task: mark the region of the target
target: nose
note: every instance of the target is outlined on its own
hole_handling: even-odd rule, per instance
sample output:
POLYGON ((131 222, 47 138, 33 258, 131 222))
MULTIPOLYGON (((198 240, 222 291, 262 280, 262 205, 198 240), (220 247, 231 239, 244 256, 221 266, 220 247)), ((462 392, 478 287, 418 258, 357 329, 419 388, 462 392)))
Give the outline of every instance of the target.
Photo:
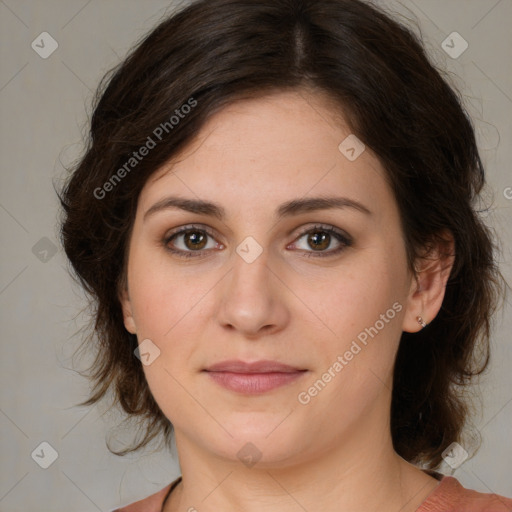
POLYGON ((236 254, 233 268, 226 278, 224 285, 219 291, 221 296, 217 313, 219 322, 225 329, 236 330, 248 338, 255 338, 280 331, 286 326, 290 318, 290 312, 286 302, 289 297, 289 293, 284 285, 282 276, 268 266, 265 250, 256 260, 249 263, 236 254))

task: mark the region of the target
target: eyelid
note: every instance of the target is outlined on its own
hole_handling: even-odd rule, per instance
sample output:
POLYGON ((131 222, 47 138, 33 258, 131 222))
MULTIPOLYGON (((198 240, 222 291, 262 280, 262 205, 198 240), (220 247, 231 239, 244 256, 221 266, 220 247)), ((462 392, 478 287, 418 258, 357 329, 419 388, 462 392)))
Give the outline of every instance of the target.
POLYGON ((176 235, 181 234, 187 231, 195 229, 199 231, 203 231, 213 238, 217 237, 216 236, 212 229, 205 225, 199 224, 187 224, 189 225, 184 225, 174 229, 166 233, 164 237, 165 239, 169 239, 176 235))
POLYGON ((299 238, 308 233, 315 230, 325 230, 326 232, 330 232, 334 233, 338 235, 347 241, 352 241, 352 238, 346 233, 344 231, 329 224, 316 223, 312 225, 309 225, 297 234, 295 239, 299 238))

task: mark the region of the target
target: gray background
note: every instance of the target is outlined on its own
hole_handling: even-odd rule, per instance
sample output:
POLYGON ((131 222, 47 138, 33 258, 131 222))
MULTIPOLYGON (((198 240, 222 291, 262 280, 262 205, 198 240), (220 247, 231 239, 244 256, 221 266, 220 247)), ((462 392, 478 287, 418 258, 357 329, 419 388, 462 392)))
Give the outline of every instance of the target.
MULTIPOLYGON (((71 358, 80 338, 73 335, 88 319, 79 313, 84 304, 83 295, 67 275, 65 258, 57 237, 57 202, 51 182, 59 186, 64 175, 63 169, 80 155, 92 93, 102 75, 125 55, 129 47, 178 4, 167 1, 101 0, 0 0, 1 67, 0 80, 1 183, 0 206, 1 251, 0 292, 1 322, 1 456, 0 511, 7 512, 34 510, 58 512, 107 511, 159 490, 180 474, 175 455, 155 451, 155 444, 140 454, 120 458, 110 454, 105 445, 106 433, 119 422, 104 404, 88 409, 73 406, 87 396, 88 384, 76 371, 85 368, 88 358, 71 358), (30 455, 45 440, 58 452, 58 457, 48 469, 42 469, 30 455), (30 45, 43 32, 47 32, 59 43, 56 51, 44 60, 30 45)), ((388 8, 419 19, 427 50, 438 67, 448 70, 451 82, 462 90, 468 110, 474 120, 482 155, 488 171, 489 190, 485 200, 492 210, 483 214, 502 239, 501 268, 508 282, 512 284, 512 174, 510 170, 512 143, 512 112, 511 41, 512 0, 405 0, 401 2, 379 1, 388 8), (453 31, 460 33, 470 47, 455 60, 447 55, 441 44, 453 31)), ((509 303, 497 318, 490 371, 482 381, 483 408, 472 420, 483 436, 483 444, 477 455, 452 472, 466 487, 512 496, 511 462, 512 458, 512 392, 510 370, 512 359, 512 309, 509 303)), ((115 430, 117 438, 130 434, 115 430)))

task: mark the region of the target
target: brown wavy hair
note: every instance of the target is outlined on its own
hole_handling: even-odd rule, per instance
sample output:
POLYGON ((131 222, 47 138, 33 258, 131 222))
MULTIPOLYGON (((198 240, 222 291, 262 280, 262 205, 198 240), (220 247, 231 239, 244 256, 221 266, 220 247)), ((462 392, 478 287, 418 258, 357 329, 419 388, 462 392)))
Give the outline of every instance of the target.
POLYGON ((427 58, 421 36, 377 7, 359 0, 198 0, 163 20, 133 48, 125 60, 104 76, 94 97, 89 139, 83 155, 73 166, 59 195, 62 207, 61 240, 72 267, 72 274, 87 292, 93 307, 91 329, 81 348, 94 349, 96 358, 85 374, 94 383, 89 399, 79 405, 93 405, 110 392, 129 419, 138 419, 142 440, 114 453, 121 455, 140 449, 160 434, 170 447, 173 427, 157 405, 147 385, 140 360, 134 355, 138 338, 126 331, 118 294, 126 279, 127 247, 140 192, 150 175, 191 142, 209 117, 235 100, 262 97, 269 92, 306 89, 326 95, 337 105, 353 133, 376 153, 387 172, 400 212, 410 271, 423 249, 443 239, 442 233, 451 232, 455 243, 455 259, 440 312, 432 322, 417 334, 403 332, 395 364, 391 411, 391 429, 394 448, 404 459, 431 469, 439 467, 445 447, 461 438, 471 404, 466 391, 472 377, 484 371, 489 361, 489 342, 493 314, 498 306, 502 279, 495 262, 496 245, 494 235, 475 211, 478 196, 484 186, 484 171, 477 147, 472 122, 463 105, 462 96, 427 58), (123 178, 113 182, 113 176, 150 137, 157 143, 123 178), (156 141, 155 128, 165 126, 161 140, 156 141), (179 122, 168 122, 172 115, 179 116, 179 122))

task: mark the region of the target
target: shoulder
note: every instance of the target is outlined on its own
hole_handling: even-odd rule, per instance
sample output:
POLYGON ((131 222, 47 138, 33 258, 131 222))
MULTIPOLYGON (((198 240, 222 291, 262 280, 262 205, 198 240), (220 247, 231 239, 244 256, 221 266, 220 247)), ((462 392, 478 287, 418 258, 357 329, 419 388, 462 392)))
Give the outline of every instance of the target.
POLYGON ((174 481, 156 493, 149 496, 141 500, 111 511, 112 512, 159 512, 163 505, 164 501, 167 496, 181 480, 181 476, 174 481))
POLYGON ((512 499, 508 498, 492 493, 483 493, 464 488, 457 479, 448 476, 444 476, 437 487, 417 510, 417 512, 512 512, 512 499))
MULTIPOLYGON (((437 487, 416 511, 419 512, 512 512, 512 499, 490 493, 483 493, 464 488, 454 477, 444 476, 437 487)), ((144 499, 117 509, 111 512, 159 512, 166 497, 181 480, 180 477, 156 493, 144 499)))

